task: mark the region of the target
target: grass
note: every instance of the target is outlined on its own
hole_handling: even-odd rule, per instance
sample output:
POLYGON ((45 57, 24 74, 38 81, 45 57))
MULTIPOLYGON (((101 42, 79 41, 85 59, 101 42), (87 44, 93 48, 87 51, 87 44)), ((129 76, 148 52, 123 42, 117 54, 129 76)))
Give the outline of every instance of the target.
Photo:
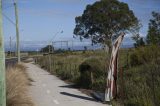
MULTIPOLYGON (((126 66, 124 63, 123 72, 123 76, 119 76, 119 81, 118 83, 121 89, 120 92, 120 93, 124 92, 123 93, 119 98, 121 102, 122 101, 125 106, 159 106, 160 104, 159 100, 160 98, 160 90, 159 92, 160 86, 160 54, 159 47, 154 45, 149 46, 143 47, 142 47, 130 50, 129 53, 129 55, 128 66, 126 61, 126 66)), ((126 57, 126 55, 122 56, 120 57, 126 57)), ((121 61, 120 64, 122 61, 121 59, 121 61)))
POLYGON ((50 73, 55 74, 56 74, 61 78, 65 80, 67 80, 74 81, 79 75, 78 68, 79 64, 83 61, 84 57, 82 57, 78 58, 78 57, 73 55, 69 56, 64 55, 62 54, 63 55, 51 56, 45 56, 44 58, 40 58, 38 61, 41 66, 49 71, 50 73), (49 58, 51 61, 51 66, 50 68, 49 58))
POLYGON ((26 71, 26 67, 22 66, 24 65, 18 64, 20 65, 17 65, 13 67, 9 67, 7 70, 6 78, 7 82, 7 106, 34 106, 32 101, 28 95, 27 96, 28 87, 30 83, 29 77, 27 75, 25 71, 26 71))

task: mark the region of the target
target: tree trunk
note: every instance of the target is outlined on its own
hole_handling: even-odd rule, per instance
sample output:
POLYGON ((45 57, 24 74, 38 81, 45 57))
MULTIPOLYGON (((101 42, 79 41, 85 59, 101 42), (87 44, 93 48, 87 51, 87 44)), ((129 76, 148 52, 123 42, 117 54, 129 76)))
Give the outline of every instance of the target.
POLYGON ((105 96, 105 103, 106 101, 110 101, 111 100, 107 100, 106 96, 107 98, 107 92, 108 88, 107 81, 108 72, 109 68, 111 55, 112 51, 112 48, 111 43, 106 46, 108 46, 108 50, 106 58, 106 63, 105 67, 106 77, 106 83, 105 96))

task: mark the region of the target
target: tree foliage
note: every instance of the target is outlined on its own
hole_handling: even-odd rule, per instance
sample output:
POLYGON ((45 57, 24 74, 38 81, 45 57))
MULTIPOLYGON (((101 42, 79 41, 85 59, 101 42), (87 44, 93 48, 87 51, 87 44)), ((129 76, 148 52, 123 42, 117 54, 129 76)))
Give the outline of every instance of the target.
POLYGON ((138 34, 134 36, 131 38, 135 41, 134 46, 135 48, 140 47, 145 45, 145 43, 143 37, 142 37, 138 34))
POLYGON ((75 18, 76 26, 74 30, 74 34, 80 37, 80 39, 87 38, 91 38, 93 43, 101 43, 106 44, 110 47, 111 47, 112 39, 117 37, 121 32, 136 32, 139 28, 139 22, 137 18, 135 16, 132 10, 130 10, 127 4, 119 1, 117 0, 102 0, 96 2, 92 5, 87 5, 87 6, 82 15, 75 18))
POLYGON ((46 53, 50 52, 49 53, 53 52, 54 48, 52 45, 47 45, 47 46, 42 48, 41 51, 42 52, 48 52, 46 53))
POLYGON ((160 44, 160 13, 152 12, 152 14, 153 18, 151 19, 150 20, 148 33, 147 38, 147 43, 150 44, 160 44))

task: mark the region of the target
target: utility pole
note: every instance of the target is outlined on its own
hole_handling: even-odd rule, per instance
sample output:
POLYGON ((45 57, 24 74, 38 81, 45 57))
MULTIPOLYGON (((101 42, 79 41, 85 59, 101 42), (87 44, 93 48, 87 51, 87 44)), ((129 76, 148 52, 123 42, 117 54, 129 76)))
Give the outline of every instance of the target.
POLYGON ((3 37, 2 28, 2 0, 0 0, 0 106, 6 106, 6 88, 5 73, 5 60, 4 45, 3 37))
POLYGON ((73 50, 73 39, 72 41, 72 52, 73 50))
POLYGON ((10 35, 10 58, 12 54, 12 51, 11 53, 12 50, 12 39, 10 35))
POLYGON ((66 41, 67 47, 67 51, 69 48, 69 43, 70 42, 66 41))
POLYGON ((52 40, 52 55, 54 52, 54 44, 52 40))
POLYGON ((15 0, 14 4, 15 10, 16 24, 16 33, 17 43, 16 47, 17 45, 17 51, 18 63, 22 62, 21 61, 20 56, 20 48, 19 35, 19 28, 18 15, 17 3, 16 0, 15 0))
POLYGON ((62 49, 62 40, 61 42, 61 51, 62 49))

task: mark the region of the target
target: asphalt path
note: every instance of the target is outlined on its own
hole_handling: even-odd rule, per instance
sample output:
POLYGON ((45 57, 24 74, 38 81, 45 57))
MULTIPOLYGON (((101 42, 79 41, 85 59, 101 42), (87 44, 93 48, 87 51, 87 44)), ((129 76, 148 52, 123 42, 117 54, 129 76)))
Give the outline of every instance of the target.
POLYGON ((110 105, 103 104, 97 101, 93 98, 88 96, 85 94, 84 94, 78 90, 74 88, 69 87, 70 85, 61 80, 55 76, 50 74, 46 71, 33 64, 29 63, 26 63, 25 66, 28 67, 27 70, 27 72, 29 76, 33 81, 29 89, 29 92, 31 97, 36 105, 37 106, 58 106, 56 105, 63 106, 108 106, 110 105))

